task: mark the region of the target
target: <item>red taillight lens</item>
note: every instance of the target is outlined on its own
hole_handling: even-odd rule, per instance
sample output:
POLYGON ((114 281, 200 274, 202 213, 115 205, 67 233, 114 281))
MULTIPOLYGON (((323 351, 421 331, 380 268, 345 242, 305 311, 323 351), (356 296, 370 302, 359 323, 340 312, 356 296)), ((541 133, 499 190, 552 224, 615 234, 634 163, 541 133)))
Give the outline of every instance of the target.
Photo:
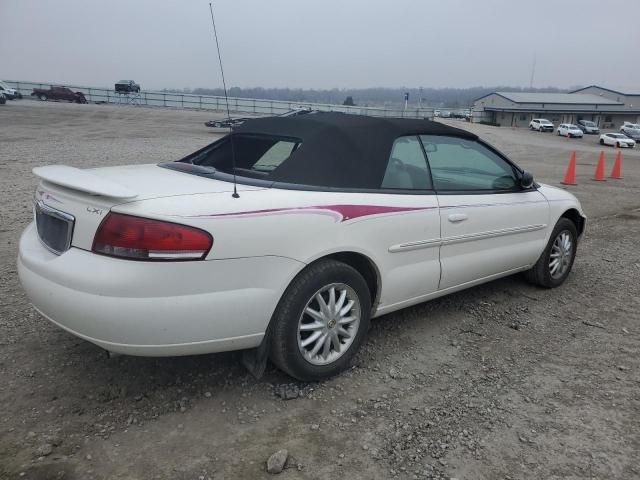
POLYGON ((162 221, 114 213, 109 213, 99 227, 94 239, 92 251, 101 254, 117 257, 141 260, 199 260, 205 258, 213 243, 213 239, 209 233, 193 227, 162 221))

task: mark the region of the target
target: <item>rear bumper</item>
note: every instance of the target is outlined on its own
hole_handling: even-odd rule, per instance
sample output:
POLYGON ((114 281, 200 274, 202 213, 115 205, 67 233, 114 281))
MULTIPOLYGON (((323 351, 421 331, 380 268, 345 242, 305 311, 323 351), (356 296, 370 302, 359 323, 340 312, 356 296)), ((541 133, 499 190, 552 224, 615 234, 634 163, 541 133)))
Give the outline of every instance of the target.
POLYGON ((34 228, 31 224, 21 236, 18 261, 18 271, 21 282, 34 307, 46 318, 56 325, 107 350, 124 354, 146 356, 169 356, 208 353, 249 348, 259 345, 275 307, 289 282, 302 266, 299 262, 283 257, 259 257, 191 262, 142 262, 114 259, 73 248, 58 256, 45 249, 40 243, 34 228))

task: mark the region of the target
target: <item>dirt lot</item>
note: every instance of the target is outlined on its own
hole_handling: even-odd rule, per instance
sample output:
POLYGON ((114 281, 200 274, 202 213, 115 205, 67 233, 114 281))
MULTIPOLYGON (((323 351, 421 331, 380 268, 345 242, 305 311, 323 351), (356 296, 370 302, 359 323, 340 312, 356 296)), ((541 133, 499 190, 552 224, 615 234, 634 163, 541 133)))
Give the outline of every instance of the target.
MULTIPOLYGON (((294 383, 270 366, 263 380, 254 380, 238 363, 237 353, 162 359, 123 357, 109 360, 101 350, 48 324, 33 312, 18 283, 15 265, 17 238, 31 217, 31 199, 36 183, 29 171, 35 166, 54 163, 88 166, 157 162, 174 159, 210 142, 215 137, 203 124, 212 114, 127 107, 41 103, 24 100, 0 106, 0 451, 0 477, 32 479, 266 479, 265 459, 276 450, 287 447, 292 457, 280 478, 392 478, 525 479, 640 478, 640 246, 640 151, 624 151, 623 180, 589 181, 600 148, 595 137, 569 141, 553 135, 461 123, 504 151, 543 182, 559 184, 572 148, 578 151, 578 186, 573 188, 590 218, 572 275, 564 286, 551 292, 534 288, 518 277, 508 278, 374 320, 368 340, 351 371, 321 384, 294 383), (286 387, 300 396, 286 401, 278 395, 286 387)), ((611 168, 613 149, 607 148, 607 169, 611 168)))

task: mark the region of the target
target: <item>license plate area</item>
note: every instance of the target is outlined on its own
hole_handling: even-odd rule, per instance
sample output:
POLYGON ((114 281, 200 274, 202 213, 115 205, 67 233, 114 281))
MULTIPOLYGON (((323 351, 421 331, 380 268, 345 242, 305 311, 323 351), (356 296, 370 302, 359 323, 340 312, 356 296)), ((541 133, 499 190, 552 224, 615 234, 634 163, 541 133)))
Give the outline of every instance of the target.
POLYGON ((50 251, 58 255, 63 253, 70 248, 75 218, 71 215, 51 207, 40 201, 34 205, 34 215, 38 236, 42 244, 50 251))

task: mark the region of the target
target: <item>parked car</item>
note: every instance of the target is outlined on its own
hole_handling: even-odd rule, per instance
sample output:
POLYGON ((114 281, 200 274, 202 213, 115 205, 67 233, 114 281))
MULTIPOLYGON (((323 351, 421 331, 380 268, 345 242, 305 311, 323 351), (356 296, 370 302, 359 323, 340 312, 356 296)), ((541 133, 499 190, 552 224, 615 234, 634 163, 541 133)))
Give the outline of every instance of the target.
POLYGON ((297 379, 310 380, 332 376, 348 367, 368 332, 370 319, 519 271, 538 286, 559 287, 569 275, 586 221, 578 200, 568 191, 534 182, 533 177, 473 133, 426 120, 378 118, 336 113, 318 113, 294 118, 267 117, 248 121, 234 132, 176 162, 83 170, 58 164, 33 169, 41 181, 35 192, 35 221, 26 228, 19 242, 18 272, 24 288, 37 311, 58 326, 111 352, 145 356, 175 356, 244 349, 245 364, 260 374, 268 355, 277 366, 297 379))
MULTIPOLYGON (((223 119, 217 120, 213 120, 205 122, 205 126, 209 127, 214 128, 234 129, 239 127, 249 120, 257 117, 237 117, 239 118, 223 119)), ((277 115, 279 117, 293 117, 308 114, 316 111, 309 108, 304 108, 300 107, 302 108, 293 109, 284 113, 277 115)))
POLYGON ((50 100, 65 100, 71 102, 86 104, 87 101, 83 93, 78 91, 74 92, 66 87, 51 86, 50 89, 44 89, 34 88, 31 95, 43 101, 50 100))
POLYGON ((624 122, 623 126, 620 128, 620 132, 626 136, 636 141, 640 140, 640 124, 636 124, 628 122, 624 122))
POLYGON ((6 98, 4 94, 2 93, 0 93, 0 105, 6 104, 6 98))
POLYGON ((601 132, 600 131, 598 127, 594 122, 587 120, 579 120, 577 123, 578 128, 579 128, 586 134, 598 134, 601 132))
POLYGON ((138 93, 142 90, 139 84, 132 80, 119 80, 115 85, 115 92, 132 93, 138 93))
POLYGON ((565 136, 571 138, 582 138, 584 134, 582 130, 578 126, 571 124, 560 124, 558 127, 557 132, 559 136, 565 136))
POLYGON ((635 146, 635 141, 623 134, 619 133, 605 133, 600 136, 600 145, 604 145, 615 146, 619 148, 625 147, 632 148, 635 146))
POLYGON ((542 118, 538 119, 532 119, 528 127, 532 130, 536 130, 540 132, 551 132, 555 129, 553 123, 546 119, 540 119, 542 118))
POLYGON ((311 108, 307 107, 299 107, 290 110, 281 114, 277 115, 279 117, 292 117, 309 114, 318 111, 316 110, 312 110, 311 108))
POLYGON ((251 120, 251 117, 238 117, 234 118, 230 118, 217 120, 212 120, 205 122, 205 126, 213 128, 223 128, 227 129, 231 128, 232 129, 240 126, 246 122, 246 121, 251 120))
POLYGON ((6 99, 11 100, 18 99, 22 99, 23 97, 21 93, 17 90, 11 87, 3 81, 0 80, 0 92, 4 95, 6 99))

